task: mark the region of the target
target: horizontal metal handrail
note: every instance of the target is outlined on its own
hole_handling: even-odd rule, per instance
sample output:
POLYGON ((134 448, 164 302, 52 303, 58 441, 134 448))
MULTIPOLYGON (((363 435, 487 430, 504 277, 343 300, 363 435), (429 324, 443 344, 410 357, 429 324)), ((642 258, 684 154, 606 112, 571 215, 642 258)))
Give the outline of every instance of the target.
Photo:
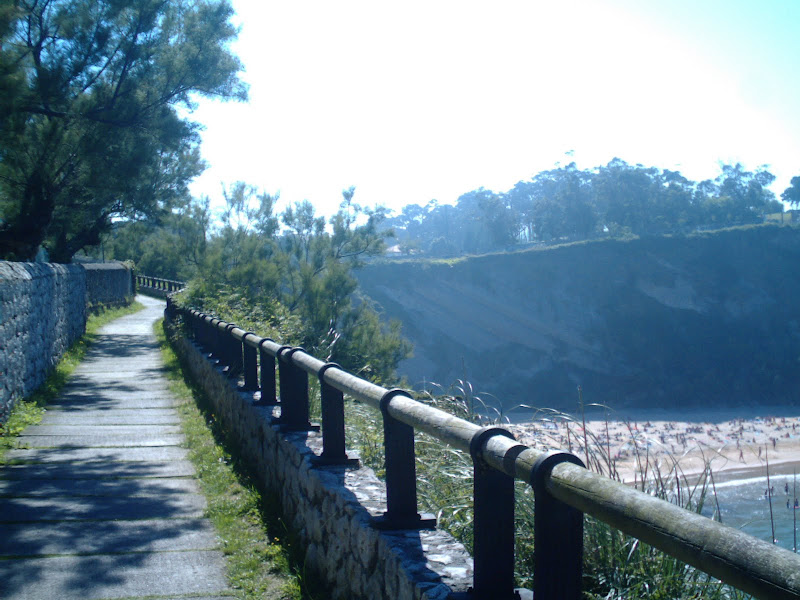
MULTIPOLYGON (((544 489, 557 500, 641 540, 694 567, 759 598, 800 598, 800 556, 695 513, 568 462, 561 462, 544 474, 544 489)), ((231 336, 246 346, 266 352, 269 356, 297 367, 342 393, 376 407, 394 419, 458 449, 478 455, 493 469, 533 485, 537 472, 537 467, 549 454, 523 445, 508 437, 498 435, 486 436, 475 449, 473 442, 482 428, 475 424, 413 399, 406 393, 397 393, 336 368, 324 368, 329 365, 298 348, 291 349, 193 309, 180 308, 172 305, 172 309, 186 317, 204 322, 222 335, 231 336)))

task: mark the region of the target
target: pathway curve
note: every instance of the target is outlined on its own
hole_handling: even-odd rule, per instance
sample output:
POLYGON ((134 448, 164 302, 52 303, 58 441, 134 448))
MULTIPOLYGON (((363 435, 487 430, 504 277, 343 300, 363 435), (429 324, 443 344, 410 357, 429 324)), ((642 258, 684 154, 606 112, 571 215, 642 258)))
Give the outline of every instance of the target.
POLYGON ((48 409, 41 424, 27 428, 19 440, 20 448, 9 452, 9 465, 0 468, 0 597, 5 600, 135 598, 139 597, 217 599, 234 595, 226 583, 224 562, 215 533, 203 514, 207 505, 196 484, 193 467, 187 459, 173 397, 169 393, 152 324, 163 315, 164 302, 139 295, 146 309, 106 325, 59 397, 48 409))

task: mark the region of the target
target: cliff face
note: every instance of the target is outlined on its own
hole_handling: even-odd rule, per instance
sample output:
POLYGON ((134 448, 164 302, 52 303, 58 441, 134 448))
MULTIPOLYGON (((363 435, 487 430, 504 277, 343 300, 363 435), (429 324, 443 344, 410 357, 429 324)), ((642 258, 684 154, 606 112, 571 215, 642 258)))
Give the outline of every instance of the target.
POLYGON ((585 402, 603 402, 616 407, 653 406, 675 408, 720 403, 730 405, 761 403, 794 405, 800 398, 800 231, 789 227, 766 226, 722 231, 682 238, 655 238, 626 241, 602 241, 552 248, 469 258, 452 263, 412 261, 369 265, 357 274, 363 291, 387 317, 402 321, 404 333, 415 345, 414 357, 401 364, 400 371, 417 388, 424 381, 448 385, 465 376, 479 392, 494 394, 505 408, 521 405, 575 409, 578 384, 583 388, 585 402))

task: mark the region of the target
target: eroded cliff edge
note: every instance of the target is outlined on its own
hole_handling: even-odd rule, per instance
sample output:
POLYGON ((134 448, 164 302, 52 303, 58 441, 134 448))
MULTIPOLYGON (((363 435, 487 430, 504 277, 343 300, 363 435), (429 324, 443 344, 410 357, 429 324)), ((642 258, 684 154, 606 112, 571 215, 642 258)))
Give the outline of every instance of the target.
POLYGON ((363 291, 387 317, 402 321, 404 334, 414 343, 414 357, 401 363, 400 372, 417 388, 425 381, 447 385, 464 376, 480 391, 492 393, 507 407, 518 404, 575 409, 579 384, 587 402, 604 402, 616 407, 658 406, 672 408, 721 403, 729 406, 744 404, 800 404, 800 230, 791 227, 761 226, 677 237, 601 241, 461 259, 451 262, 414 260, 371 264, 357 274, 363 291))

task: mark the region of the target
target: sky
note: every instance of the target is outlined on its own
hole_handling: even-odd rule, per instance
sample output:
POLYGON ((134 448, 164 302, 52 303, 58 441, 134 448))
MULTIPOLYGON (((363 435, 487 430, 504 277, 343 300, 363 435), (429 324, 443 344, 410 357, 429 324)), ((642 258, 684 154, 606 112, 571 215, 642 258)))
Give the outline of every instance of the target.
POLYGON ((356 186, 355 201, 366 206, 382 205, 398 211, 406 204, 454 203, 461 194, 482 187, 501 193, 545 170, 574 161, 582 169, 605 165, 615 156, 635 164, 675 170, 696 181, 717 177, 720 163, 740 162, 751 171, 766 163, 777 179, 772 189, 778 196, 800 172, 800 0, 645 0, 403 1, 232 0, 241 35, 231 48, 244 64, 243 79, 251 85, 248 103, 201 100, 190 118, 204 125, 202 153, 209 167, 190 187, 195 196, 208 195, 217 208, 222 205, 222 187, 241 180, 271 194, 280 193, 281 206, 308 199, 323 216, 335 213, 345 188, 356 186))

